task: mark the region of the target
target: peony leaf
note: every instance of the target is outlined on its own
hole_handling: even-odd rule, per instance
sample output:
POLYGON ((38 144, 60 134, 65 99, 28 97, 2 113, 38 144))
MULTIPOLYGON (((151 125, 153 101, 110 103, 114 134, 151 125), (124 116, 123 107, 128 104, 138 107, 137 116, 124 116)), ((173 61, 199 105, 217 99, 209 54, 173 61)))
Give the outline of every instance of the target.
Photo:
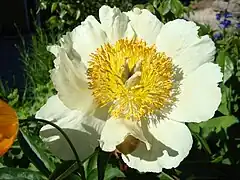
POLYGON ((117 168, 118 167, 113 167, 112 165, 108 164, 105 171, 105 175, 104 180, 110 180, 117 177, 120 178, 121 178, 125 177, 124 173, 117 168))
POLYGON ((68 179, 72 179, 73 177, 77 180, 77 179, 81 180, 80 176, 79 176, 72 174, 78 169, 78 165, 76 161, 74 160, 68 160, 70 161, 65 161, 63 162, 58 166, 57 167, 51 175, 50 174, 49 180, 53 180, 68 179))
POLYGON ((211 132, 216 131, 214 132, 218 133, 223 129, 225 130, 232 125, 238 122, 237 118, 233 116, 223 116, 219 117, 213 118, 205 122, 200 123, 199 125, 201 129, 201 133, 204 138, 206 138, 211 132))
POLYGON ((225 58, 224 65, 224 70, 223 83, 227 83, 225 82, 230 79, 233 74, 234 70, 234 66, 233 63, 229 57, 230 56, 226 56, 225 58))
POLYGON ((42 173, 26 169, 18 168, 0 168, 0 179, 3 180, 47 180, 47 179, 42 173))
POLYGON ((175 179, 171 177, 171 176, 164 172, 160 172, 162 173, 158 176, 160 180, 173 180, 175 179))
POLYGON ((18 135, 18 139, 20 146, 24 153, 31 161, 44 175, 48 176, 53 172, 55 168, 55 164, 54 163, 46 153, 43 148, 43 147, 39 145, 41 144, 43 145, 41 140, 40 137, 39 137, 35 135, 30 135, 26 132, 22 130, 20 130, 18 135))
POLYGON ((232 61, 229 57, 227 52, 223 51, 220 51, 217 56, 216 61, 219 65, 221 68, 222 73, 223 71, 223 83, 225 84, 230 78, 233 75, 234 71, 234 66, 232 61))

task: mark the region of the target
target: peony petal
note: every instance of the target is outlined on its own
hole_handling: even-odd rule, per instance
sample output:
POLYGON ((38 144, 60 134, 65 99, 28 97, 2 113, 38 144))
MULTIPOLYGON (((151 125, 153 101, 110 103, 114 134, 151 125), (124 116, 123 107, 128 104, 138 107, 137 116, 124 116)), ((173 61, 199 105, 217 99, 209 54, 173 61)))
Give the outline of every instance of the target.
POLYGON ((121 144, 129 134, 136 138, 143 142, 147 143, 146 145, 148 146, 146 139, 143 134, 142 130, 140 126, 137 122, 129 120, 120 119, 110 118, 111 119, 107 120, 105 125, 102 131, 100 139, 100 147, 105 151, 111 152, 115 150, 117 145, 121 144))
POLYGON ((52 46, 47 46, 47 50, 53 54, 54 54, 55 57, 59 57, 58 56, 60 50, 60 46, 56 45, 50 45, 52 46))
POLYGON ((207 35, 202 37, 198 37, 198 31, 199 27, 193 22, 191 22, 181 19, 176 19, 178 20, 171 21, 165 24, 162 28, 157 38, 156 44, 159 51, 161 52, 165 52, 167 56, 171 57, 173 59, 173 63, 183 70, 183 74, 187 74, 193 71, 204 63, 209 62, 214 60, 215 50, 215 46, 213 41, 207 35))
POLYGON ((18 120, 16 112, 6 103, 2 100, 0 98, 0 156, 1 156, 8 151, 8 150, 12 145, 13 144, 18 132, 18 120))
POLYGON ((118 40, 123 38, 129 35, 128 33, 130 33, 126 31, 129 30, 128 24, 129 20, 128 17, 117 8, 116 7, 112 8, 108 6, 105 5, 101 7, 99 11, 99 16, 101 24, 102 29, 106 32, 108 39, 108 40, 110 43, 114 43, 118 40), (127 33, 128 35, 126 35, 127 33))
POLYGON ((71 36, 71 33, 67 32, 65 36, 64 34, 60 40, 60 42, 61 46, 57 45, 52 45, 47 47, 47 50, 51 52, 51 53, 55 55, 56 59, 54 61, 54 67, 57 68, 58 68, 60 64, 59 57, 59 53, 64 50, 70 60, 73 61, 77 62, 81 64, 82 64, 81 58, 79 54, 73 48, 73 44, 71 36))
MULTIPOLYGON (((45 119, 53 122, 64 130, 64 131, 68 136, 74 145, 79 155, 82 160, 88 157, 92 153, 93 153, 95 149, 98 145, 98 141, 100 134, 105 122, 92 116, 87 116, 82 112, 75 110, 71 110, 66 107, 60 100, 57 95, 56 95, 49 98, 47 102, 36 114, 36 118, 45 119)), ((56 155, 65 160, 74 159, 74 156, 68 144, 62 135, 56 129, 49 125, 45 125, 41 130, 40 134, 45 140, 48 139, 47 143, 48 143, 51 151, 56 155)))
POLYGON ((82 64, 76 61, 71 61, 68 57, 66 53, 63 49, 61 49, 57 58, 57 62, 59 62, 59 63, 58 67, 52 70, 51 73, 51 78, 57 91, 58 91, 59 97, 66 106, 71 109, 77 109, 86 112, 87 110, 91 110, 91 106, 93 108, 94 104, 93 103, 93 98, 89 89, 88 91, 88 86, 85 66, 82 64))
POLYGON ((77 53, 81 56, 81 59, 85 66, 88 67, 88 62, 90 59, 90 54, 95 52, 97 48, 104 44, 106 42, 107 38, 105 33, 101 28, 101 26, 99 22, 92 16, 88 16, 84 22, 82 22, 82 24, 74 29, 71 34, 73 45, 73 47, 77 53))
POLYGON ((183 79, 178 99, 169 117, 171 119, 182 122, 198 122, 205 121, 209 119, 214 116, 214 114, 218 107, 221 101, 221 92, 219 86, 218 88, 218 83, 222 81, 222 74, 218 65, 211 63, 206 63, 201 66, 195 71, 190 74, 184 79, 183 79))
POLYGON ((191 134, 189 130, 185 124, 169 120, 162 120, 155 124, 149 124, 148 127, 144 128, 144 134, 147 139, 152 146, 150 150, 147 150, 145 146, 142 144, 131 154, 126 155, 122 155, 123 160, 129 167, 134 168, 142 172, 157 172, 155 173, 161 172, 163 168, 169 169, 173 167, 177 167, 180 163, 188 154, 192 146, 192 138, 191 134))
POLYGON ((133 10, 126 13, 130 20, 130 24, 133 28, 138 37, 150 44, 154 44, 158 35, 163 24, 159 21, 157 17, 147 10, 145 9, 140 10, 139 8, 134 8, 133 10))

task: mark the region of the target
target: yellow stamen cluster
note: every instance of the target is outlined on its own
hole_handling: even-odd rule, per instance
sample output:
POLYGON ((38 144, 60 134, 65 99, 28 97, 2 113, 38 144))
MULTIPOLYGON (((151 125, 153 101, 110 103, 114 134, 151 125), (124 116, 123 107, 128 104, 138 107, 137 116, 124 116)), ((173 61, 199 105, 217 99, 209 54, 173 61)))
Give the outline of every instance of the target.
POLYGON ((91 59, 88 70, 89 88, 92 89, 95 99, 99 106, 110 105, 109 113, 115 117, 135 120, 139 120, 146 115, 151 115, 154 111, 162 109, 166 105, 170 103, 171 95, 171 91, 173 87, 173 80, 174 70, 172 60, 163 53, 157 52, 156 47, 154 46, 147 46, 146 42, 141 40, 135 39, 130 40, 126 39, 122 39, 117 41, 114 45, 108 43, 97 49, 95 53, 91 54, 91 59))

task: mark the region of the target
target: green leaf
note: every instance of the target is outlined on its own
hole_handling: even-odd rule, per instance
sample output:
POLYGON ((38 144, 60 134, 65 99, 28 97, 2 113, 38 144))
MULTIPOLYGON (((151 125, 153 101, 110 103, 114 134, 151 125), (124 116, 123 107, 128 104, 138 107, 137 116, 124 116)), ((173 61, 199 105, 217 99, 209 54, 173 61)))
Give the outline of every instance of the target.
POLYGON ((150 11, 151 13, 155 14, 155 9, 153 5, 152 4, 148 4, 146 7, 146 9, 150 11))
MULTIPOLYGON (((73 172, 74 172, 79 169, 77 162, 75 160, 71 160, 69 161, 65 161, 58 166, 57 167, 51 175, 50 174, 49 180, 59 180, 67 178, 68 180, 72 175, 73 177, 73 172)), ((81 179, 80 177, 79 175, 79 179, 81 179)))
POLYGON ((138 4, 133 7, 135 8, 144 9, 146 7, 142 4, 138 4))
POLYGON ((193 133, 193 135, 200 143, 205 151, 210 155, 212 154, 211 150, 205 138, 201 137, 199 134, 195 133, 193 133))
POLYGON ((228 108, 228 103, 221 103, 219 107, 218 108, 219 113, 220 112, 224 115, 230 115, 230 112, 228 108))
POLYGON ((230 101, 231 93, 231 89, 228 87, 224 85, 222 85, 221 88, 222 95, 221 99, 221 103, 219 107, 218 106, 218 111, 222 113, 224 115, 229 115, 231 114, 230 110, 231 112, 231 99, 230 101))
POLYGON ((201 128, 201 133, 204 138, 208 136, 212 131, 216 131, 214 132, 218 133, 223 129, 225 130, 232 125, 238 122, 237 118, 234 116, 220 116, 222 117, 213 118, 205 122, 201 123, 199 123, 199 125, 201 128))
POLYGON ((21 129, 18 134, 18 139, 20 146, 24 153, 39 170, 47 176, 49 176, 54 170, 56 168, 55 165, 51 159, 46 153, 41 145, 39 144, 43 143, 39 137, 35 135, 30 135, 26 132, 25 132, 21 129))
POLYGON ((125 177, 124 173, 119 169, 116 167, 111 166, 113 165, 108 164, 106 168, 105 173, 104 180, 110 180, 117 177, 119 178, 121 177, 125 177))
POLYGON ((62 10, 59 15, 59 16, 62 20, 63 18, 67 13, 67 11, 66 10, 62 10))
POLYGON ((98 170, 97 169, 93 169, 87 176, 87 180, 98 180, 98 170))
POLYGON ((91 173, 92 170, 97 169, 97 164, 98 154, 99 150, 96 150, 83 164, 85 172, 87 175, 91 173))
POLYGON ((174 180, 174 178, 173 178, 169 175, 164 172, 160 172, 162 173, 158 176, 160 180, 174 180))
POLYGON ((230 56, 225 56, 224 66, 224 70, 223 83, 226 83, 227 80, 230 79, 231 75, 232 76, 234 72, 234 67, 233 63, 229 57, 230 56))
POLYGON ((76 16, 75 20, 78 20, 80 16, 81 12, 79 9, 76 11, 76 16))
POLYGON ((83 165, 85 170, 85 174, 87 175, 87 180, 96 180, 100 179, 105 180, 110 180, 114 178, 115 177, 125 177, 123 173, 116 167, 114 167, 110 164, 106 164, 108 163, 109 155, 109 153, 104 152, 99 149, 97 149, 84 163, 83 165), (99 172, 100 170, 100 174, 99 172))
POLYGON ((211 33, 211 29, 210 25, 203 24, 199 23, 196 24, 200 27, 198 31, 198 35, 200 36, 209 35, 211 33))
POLYGON ((33 171, 27 169, 17 168, 0 168, 0 179, 3 180, 47 180, 47 178, 43 176, 43 174, 39 172, 33 171))
POLYGON ((221 68, 223 73, 224 70, 224 68, 225 56, 226 56, 225 53, 226 55, 225 51, 220 51, 217 56, 216 59, 216 61, 221 68))
POLYGON ((200 133, 200 127, 198 123, 188 123, 188 126, 191 131, 195 133, 200 133))
POLYGON ((158 9, 158 11, 161 13, 159 14, 166 15, 169 11, 170 13, 171 7, 171 0, 165 0, 165 1, 161 3, 158 9))
MULTIPOLYGON (((103 180, 110 180, 114 178, 118 178, 125 177, 124 173, 119 169, 117 167, 113 167, 113 166, 109 164, 106 166, 105 173, 103 180)), ((98 171, 98 169, 94 169, 89 173, 91 174, 88 174, 87 180, 99 180, 98 171)))
POLYGON ((180 17, 183 13, 183 7, 182 3, 178 0, 170 0, 171 4, 171 11, 176 17, 180 17))
POLYGON ((46 21, 52 25, 56 24, 58 20, 57 16, 52 16, 46 21))
POLYGON ((224 51, 220 51, 217 56, 216 61, 219 65, 220 66, 223 73, 223 83, 227 83, 225 82, 233 75, 234 71, 234 65, 233 63, 226 52, 224 51))
POLYGON ((59 3, 56 2, 52 3, 51 9, 51 13, 53 13, 56 9, 58 4, 59 3))

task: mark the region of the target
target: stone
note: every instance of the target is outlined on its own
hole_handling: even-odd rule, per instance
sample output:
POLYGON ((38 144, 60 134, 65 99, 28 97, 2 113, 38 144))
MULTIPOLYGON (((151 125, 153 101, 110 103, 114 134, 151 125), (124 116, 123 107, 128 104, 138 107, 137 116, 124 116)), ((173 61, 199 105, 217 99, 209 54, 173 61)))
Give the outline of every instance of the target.
POLYGON ((227 11, 232 13, 234 15, 232 16, 240 17, 240 0, 230 0, 228 6, 227 11))

